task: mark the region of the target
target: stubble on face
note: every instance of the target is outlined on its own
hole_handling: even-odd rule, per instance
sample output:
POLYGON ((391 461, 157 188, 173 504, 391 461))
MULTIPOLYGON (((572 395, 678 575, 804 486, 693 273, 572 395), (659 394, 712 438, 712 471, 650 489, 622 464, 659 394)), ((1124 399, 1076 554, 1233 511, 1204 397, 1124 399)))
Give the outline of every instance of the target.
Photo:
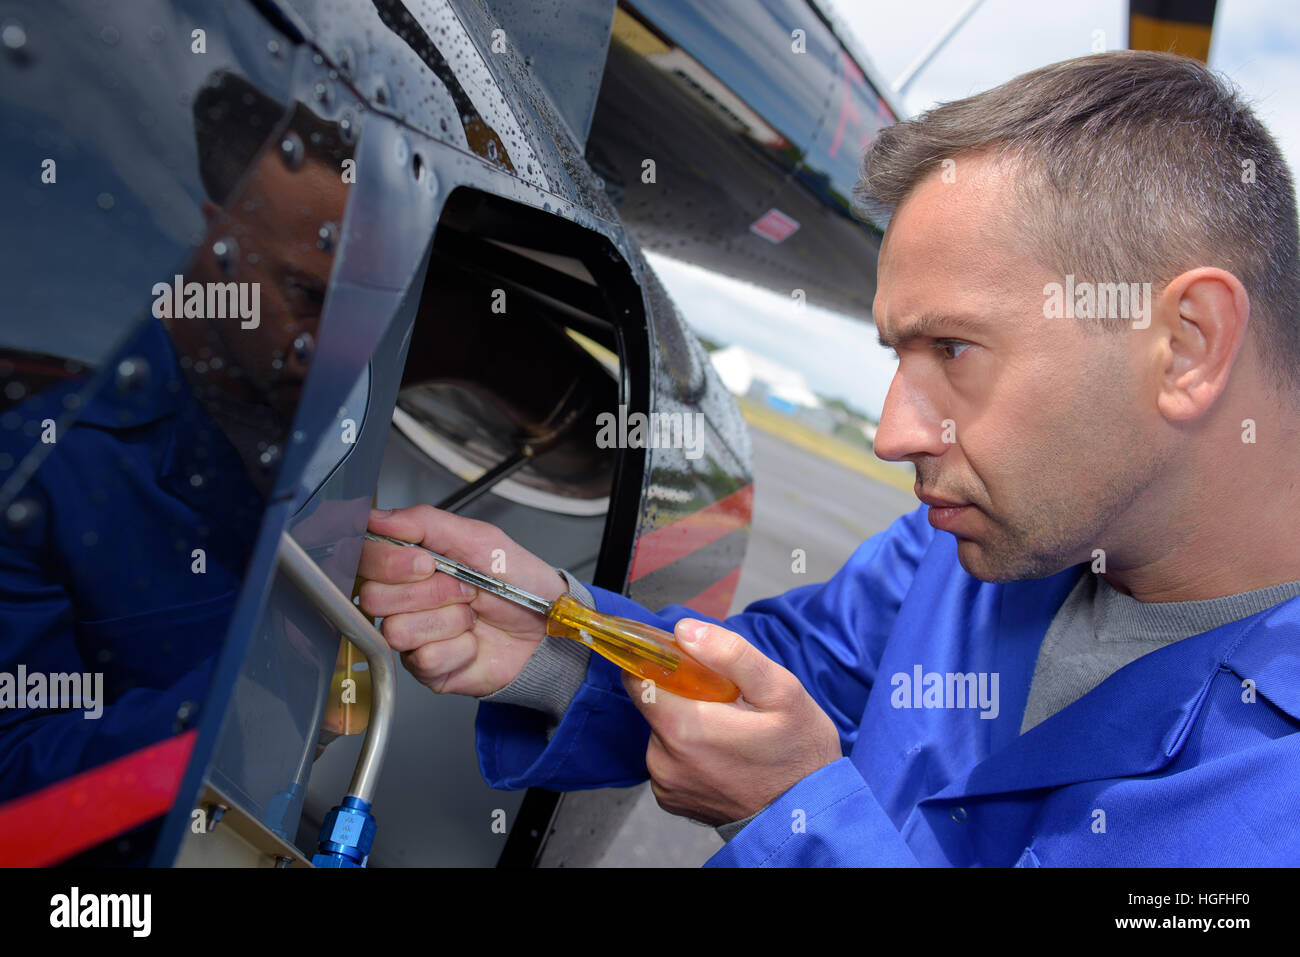
POLYGON ((1112 552, 1135 533, 1134 514, 1140 513, 1146 492, 1159 481, 1167 459, 1140 427, 1134 408, 1136 398, 1119 343, 1093 340, 1096 350, 1070 359, 1069 373, 1053 381, 1050 404, 1046 395, 1025 405, 1026 415, 999 447, 997 464, 983 470, 968 459, 979 494, 968 496, 983 513, 971 538, 959 537, 957 554, 965 571, 984 581, 1001 583, 1046 577, 1081 562, 1092 562, 1097 549, 1112 552))

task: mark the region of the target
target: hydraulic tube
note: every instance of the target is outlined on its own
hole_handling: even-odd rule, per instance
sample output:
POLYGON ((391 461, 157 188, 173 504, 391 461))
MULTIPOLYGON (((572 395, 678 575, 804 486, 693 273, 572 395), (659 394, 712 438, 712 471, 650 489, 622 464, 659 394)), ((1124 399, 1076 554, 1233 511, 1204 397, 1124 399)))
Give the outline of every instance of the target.
POLYGON ((396 673, 389 646, 382 636, 346 595, 340 591, 288 532, 283 532, 277 555, 278 567, 329 622, 362 651, 368 663, 372 686, 371 711, 361 750, 347 796, 325 816, 313 864, 319 867, 365 867, 377 829, 371 802, 386 753, 395 713, 396 673))

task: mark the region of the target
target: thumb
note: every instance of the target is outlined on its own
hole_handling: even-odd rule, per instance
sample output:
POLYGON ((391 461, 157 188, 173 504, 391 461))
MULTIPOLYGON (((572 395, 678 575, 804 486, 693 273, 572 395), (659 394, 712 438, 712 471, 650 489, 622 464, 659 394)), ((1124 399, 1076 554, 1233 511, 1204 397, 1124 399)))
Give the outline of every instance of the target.
POLYGON ((783 669, 737 633, 696 619, 685 618, 676 623, 674 637, 683 650, 700 663, 734 682, 738 686, 745 701, 755 707, 764 709, 778 705, 781 686, 780 673, 783 669))

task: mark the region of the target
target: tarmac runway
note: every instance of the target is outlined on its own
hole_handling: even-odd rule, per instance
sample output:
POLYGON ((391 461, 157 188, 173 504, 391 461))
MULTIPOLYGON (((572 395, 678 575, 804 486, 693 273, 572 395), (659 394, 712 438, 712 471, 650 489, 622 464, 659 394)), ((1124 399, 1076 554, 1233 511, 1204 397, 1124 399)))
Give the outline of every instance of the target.
MULTIPOLYGON (((887 527, 895 519, 920 505, 914 497, 843 466, 811 454, 761 430, 751 429, 756 479, 754 517, 748 552, 731 612, 741 611, 749 602, 830 578, 864 540, 887 527), (804 571, 800 571, 797 550, 803 550, 804 571)), ((647 783, 636 789, 636 804, 627 821, 596 865, 649 867, 700 866, 723 845, 714 830, 660 810, 647 783)))

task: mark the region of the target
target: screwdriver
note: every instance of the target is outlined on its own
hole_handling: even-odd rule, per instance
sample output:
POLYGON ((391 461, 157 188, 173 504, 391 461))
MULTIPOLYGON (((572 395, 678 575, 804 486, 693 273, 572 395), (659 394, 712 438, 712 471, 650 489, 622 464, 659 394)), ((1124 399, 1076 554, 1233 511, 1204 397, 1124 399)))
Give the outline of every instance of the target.
POLYGON ((702 665, 682 650, 670 633, 630 619, 603 614, 588 608, 568 594, 562 595, 552 602, 480 572, 418 544, 367 531, 365 537, 373 541, 423 549, 434 558, 436 570, 511 602, 545 615, 547 635, 577 640, 625 670, 654 682, 657 686, 680 696, 703 701, 726 702, 735 700, 741 692, 734 683, 702 665))

